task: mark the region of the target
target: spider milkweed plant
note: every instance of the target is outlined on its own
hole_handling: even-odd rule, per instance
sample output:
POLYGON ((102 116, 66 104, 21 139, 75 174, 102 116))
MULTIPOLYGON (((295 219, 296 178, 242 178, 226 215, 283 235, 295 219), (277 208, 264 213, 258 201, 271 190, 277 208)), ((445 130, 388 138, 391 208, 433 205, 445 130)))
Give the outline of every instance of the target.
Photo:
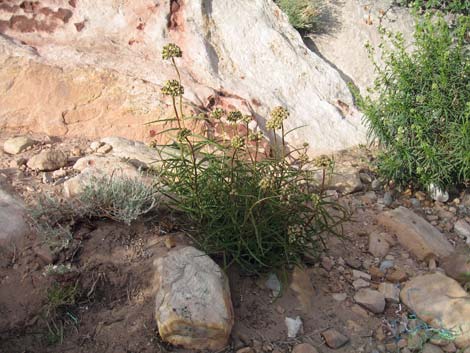
POLYGON ((275 135, 275 143, 267 149, 271 153, 263 152, 264 134, 249 128, 251 117, 244 115, 239 111, 227 111, 217 108, 202 116, 186 116, 183 111, 183 98, 184 91, 176 61, 182 54, 181 49, 172 43, 163 48, 163 59, 171 61, 178 79, 166 81, 161 92, 171 98, 174 116, 170 118, 152 122, 172 125, 160 132, 168 142, 154 145, 160 153, 161 163, 158 178, 172 208, 183 216, 185 228, 199 247, 207 253, 223 260, 225 267, 235 263, 248 273, 259 273, 273 269, 281 269, 300 263, 305 253, 316 254, 323 236, 330 232, 337 233, 341 231, 340 225, 348 216, 345 209, 325 197, 322 187, 332 160, 325 158, 317 160, 316 168, 312 167, 313 161, 308 158, 306 144, 301 148, 289 150, 285 142, 284 120, 290 115, 283 107, 274 108, 266 125, 275 135), (200 122, 207 128, 201 133, 191 127, 200 122), (214 126, 222 126, 221 137, 214 134, 214 126), (229 138, 228 130, 238 132, 229 138))

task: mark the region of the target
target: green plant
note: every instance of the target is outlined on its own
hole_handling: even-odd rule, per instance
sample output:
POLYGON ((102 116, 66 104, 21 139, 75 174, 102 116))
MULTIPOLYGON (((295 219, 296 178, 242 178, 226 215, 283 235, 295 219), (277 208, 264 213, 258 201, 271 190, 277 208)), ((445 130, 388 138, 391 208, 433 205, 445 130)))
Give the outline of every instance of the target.
POLYGON ((321 26, 321 22, 325 9, 323 1, 319 0, 275 0, 276 3, 286 15, 287 15, 292 26, 298 30, 309 32, 313 32, 319 30, 321 26))
POLYGON ((206 253, 223 258, 226 267, 235 262, 248 272, 255 273, 300 263, 302 256, 305 252, 315 252, 317 243, 322 235, 333 231, 347 217, 345 209, 323 197, 322 181, 332 161, 327 158, 317 159, 317 167, 320 171, 320 178, 307 155, 308 145, 298 149, 289 150, 284 138, 290 133, 284 130, 284 121, 290 114, 281 106, 272 110, 271 118, 266 125, 275 141, 263 152, 261 147, 265 142, 263 132, 250 130, 249 125, 252 118, 237 111, 227 112, 218 107, 206 116, 185 116, 182 107, 182 87, 175 58, 181 56, 181 51, 177 51, 178 55, 168 56, 169 50, 165 48, 163 58, 171 61, 179 79, 167 81, 161 91, 171 98, 175 116, 155 123, 174 124, 160 133, 165 135, 171 142, 159 145, 159 150, 168 151, 171 146, 175 151, 172 156, 163 157, 159 180, 168 197, 174 201, 169 206, 187 217, 188 223, 182 225, 206 253), (218 136, 214 131, 222 131, 218 136), (199 128, 191 129, 195 125, 199 128))
POLYGON ((68 326, 78 324, 78 319, 74 313, 77 299, 79 294, 78 287, 78 283, 72 284, 64 284, 55 282, 47 289, 46 302, 42 311, 42 316, 46 324, 47 330, 47 339, 49 344, 63 343, 65 328, 68 326))
POLYGON ((38 233, 52 249, 59 250, 67 247, 72 238, 72 228, 79 220, 106 218, 129 224, 134 220, 156 208, 159 203, 159 194, 154 186, 146 184, 138 178, 112 177, 105 176, 98 178, 92 178, 85 184, 81 193, 73 199, 65 199, 47 194, 40 195, 35 203, 29 210, 30 218, 38 233))
POLYGON ((459 14, 470 15, 470 2, 466 0, 396 0, 395 3, 401 6, 408 6, 417 10, 423 11, 424 10, 437 9, 446 12, 456 13, 459 14))
POLYGON ((385 33, 392 44, 392 49, 384 49, 383 59, 385 66, 374 63, 378 74, 372 93, 375 98, 363 98, 356 94, 359 106, 363 109, 371 136, 378 139, 383 150, 378 159, 378 169, 383 176, 400 184, 412 183, 421 186, 436 185, 441 188, 470 181, 470 58, 468 48, 470 22, 468 17, 460 16, 454 29, 450 27, 440 15, 432 15, 428 13, 416 23, 414 50, 410 52, 406 47, 402 34, 385 33))

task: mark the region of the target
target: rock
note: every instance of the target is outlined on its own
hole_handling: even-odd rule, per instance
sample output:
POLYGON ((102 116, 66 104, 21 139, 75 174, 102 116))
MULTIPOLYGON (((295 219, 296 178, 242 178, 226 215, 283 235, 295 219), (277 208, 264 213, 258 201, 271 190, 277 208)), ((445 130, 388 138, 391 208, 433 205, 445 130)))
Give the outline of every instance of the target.
POLYGON ((44 172, 42 175, 42 183, 45 184, 49 184, 53 182, 53 176, 51 172, 44 172))
POLYGON ((67 165, 68 159, 66 154, 59 150, 44 150, 30 158, 28 162, 27 161, 27 166, 31 169, 39 171, 53 171, 63 167, 67 165))
POLYGON ((14 137, 9 139, 4 142, 4 144, 3 148, 6 153, 15 155, 22 152, 29 147, 32 146, 37 143, 36 141, 27 136, 17 136, 19 137, 14 137))
POLYGON ((454 353, 458 350, 453 342, 450 342, 442 347, 442 350, 445 352, 450 353, 454 353))
POLYGON ((359 304, 374 313, 378 314, 383 312, 385 308, 385 299, 382 293, 375 290, 369 289, 360 289, 353 298, 359 304))
POLYGON ((418 199, 414 198, 411 198, 410 201, 413 208, 419 208, 421 207, 421 203, 418 199))
POLYGON ((153 149, 141 142, 137 141, 129 140, 124 138, 118 137, 106 137, 101 140, 101 142, 108 145, 112 147, 111 154, 114 156, 127 159, 131 163, 138 167, 141 166, 145 168, 155 165, 160 159, 157 151, 153 149))
POLYGON ((382 274, 386 272, 389 269, 394 267, 394 262, 390 260, 385 260, 380 263, 379 269, 382 274))
POLYGON ((382 258, 388 254, 390 247, 390 246, 384 237, 379 233, 374 232, 374 233, 369 234, 369 239, 368 250, 373 256, 378 258, 382 258))
POLYGON ((299 267, 295 267, 292 273, 292 277, 290 287, 294 293, 300 305, 302 312, 307 314, 311 312, 312 308, 312 300, 315 294, 315 291, 311 282, 310 277, 307 271, 299 267))
POLYGON ((393 198, 391 193, 387 191, 387 192, 384 193, 383 202, 386 207, 390 207, 393 202, 393 198))
POLYGON ((454 342, 459 348, 464 348, 470 345, 470 311, 470 297, 462 287, 454 280, 438 272, 431 274, 427 274, 416 277, 407 282, 400 294, 401 301, 422 320, 435 328, 441 328, 454 331, 456 334, 454 342))
MULTIPOLYGON (((286 122, 287 131, 297 126, 308 125, 304 129, 296 130, 288 136, 289 142, 299 148, 306 140, 315 152, 322 153, 343 149, 366 141, 366 128, 361 122, 362 116, 354 106, 353 97, 340 73, 321 57, 306 47, 300 35, 288 22, 287 16, 270 0, 213 1, 210 7, 202 0, 173 4, 173 0, 162 0, 157 8, 153 0, 138 0, 117 6, 113 3, 74 1, 61 3, 61 15, 52 10, 45 14, 42 6, 33 7, 27 20, 32 27, 25 31, 22 25, 17 26, 15 20, 23 21, 24 11, 18 6, 2 14, 2 39, 0 43, 1 63, 0 82, 11 82, 13 77, 15 85, 5 84, 0 88, 0 99, 2 128, 13 130, 28 128, 36 132, 46 131, 52 135, 71 135, 85 134, 91 138, 119 133, 128 138, 150 141, 149 126, 143 123, 170 116, 169 100, 159 94, 161 83, 174 77, 172 66, 161 58, 162 46, 173 40, 182 47, 184 58, 178 60, 185 90, 185 98, 194 105, 214 101, 221 106, 231 106, 248 111, 248 105, 253 111, 253 115, 267 117, 269 108, 286 104, 292 115, 286 122), (34 49, 21 43, 34 44, 34 49), (103 17, 117 21, 103 21, 103 17), (64 14, 66 21, 58 18, 64 14)), ((154 129, 161 129, 163 124, 155 125, 154 129)))
POLYGON ((324 340, 326 345, 330 348, 335 349, 337 349, 345 345, 349 342, 349 338, 342 334, 336 330, 331 328, 324 331, 320 334, 324 340))
POLYGON ((31 231, 26 221, 26 210, 24 205, 13 193, 7 185, 0 181, 0 248, 4 248, 9 251, 15 248, 19 248, 23 245, 25 236, 31 231))
MULTIPOLYGON (((376 0, 366 3, 356 0, 343 0, 339 2, 333 1, 328 3, 328 8, 334 19, 333 30, 318 33, 311 36, 315 49, 340 70, 356 85, 363 94, 368 94, 367 89, 374 80, 376 73, 372 67, 366 44, 370 44, 372 48, 378 48, 383 41, 380 28, 394 32, 402 33, 406 44, 412 41, 414 30, 414 21, 409 10, 405 7, 391 6, 392 1, 382 0, 376 0)), ((383 63, 379 49, 374 52, 374 58, 382 67, 383 63)))
POLYGON ((288 317, 285 318, 285 322, 287 329, 287 334, 288 338, 295 338, 301 332, 303 328, 303 324, 302 321, 298 315, 296 318, 292 318, 288 317))
POLYGON ((255 350, 254 350, 250 347, 244 347, 246 348, 242 348, 236 351, 236 353, 256 353, 255 350))
POLYGON ((381 183, 378 179, 374 179, 371 184, 371 186, 374 191, 378 191, 382 188, 382 184, 381 183))
POLYGON ((344 194, 349 194, 357 192, 363 190, 363 185, 360 179, 358 171, 352 170, 347 169, 345 170, 335 170, 335 173, 331 175, 331 179, 328 181, 328 185, 335 188, 340 191, 344 194))
POLYGON ((454 232, 459 236, 468 242, 470 242, 470 224, 469 224, 464 220, 461 219, 454 224, 454 232))
POLYGON ((387 228, 397 236, 399 243, 414 254, 418 259, 423 260, 428 257, 434 255, 440 258, 444 258, 452 253, 453 247, 441 232, 425 220, 410 210, 401 206, 393 210, 381 213, 378 217, 378 222, 387 228))
POLYGON ((324 269, 329 272, 330 271, 333 269, 334 265, 334 261, 330 258, 326 256, 322 256, 321 260, 321 264, 324 269))
POLYGON ((385 283, 380 283, 378 288, 379 292, 383 294, 384 297, 387 302, 395 303, 399 303, 400 299, 399 297, 400 293, 400 290, 397 285, 391 283, 383 282, 385 283))
POLYGON ((266 287, 271 290, 274 297, 276 297, 280 294, 281 290, 281 284, 276 274, 274 273, 269 273, 268 278, 265 283, 266 287))
POLYGON ((389 281, 395 283, 400 283, 405 281, 408 279, 408 275, 407 274, 404 270, 400 268, 397 268, 387 273, 386 278, 389 281))
POLYGON ((441 266, 445 271, 448 276, 462 283, 470 282, 470 254, 467 252, 465 253, 454 253, 446 258, 442 261, 441 266))
POLYGON ((53 172, 52 171, 52 175, 53 179, 57 179, 62 178, 66 176, 67 176, 67 171, 63 169, 59 169, 57 170, 53 172))
POLYGON ((361 278, 369 281, 371 280, 371 276, 368 274, 364 272, 357 270, 352 270, 353 277, 356 278, 361 278))
POLYGON ((357 290, 363 288, 369 287, 370 285, 370 283, 361 278, 357 279, 353 282, 353 287, 357 290))
POLYGON ((334 300, 341 302, 347 299, 347 294, 345 293, 333 293, 332 296, 334 300))
POLYGON ((307 343, 300 343, 302 344, 298 344, 293 348, 292 353, 318 353, 317 349, 311 345, 307 343))
POLYGON ((361 182, 367 184, 371 184, 372 182, 372 178, 369 174, 365 173, 359 173, 359 175, 361 182))
POLYGON ((448 201, 449 199, 449 195, 447 191, 441 189, 437 186, 431 183, 428 188, 428 191, 431 198, 436 201, 444 203, 448 201))
POLYGON ((90 149, 93 151, 97 151, 104 143, 103 143, 99 141, 93 141, 90 145, 90 149))
POLYGON ((94 155, 81 158, 74 164, 73 168, 82 172, 74 177, 64 182, 63 186, 64 190, 64 197, 71 198, 77 196, 83 191, 84 187, 95 179, 108 178, 119 178, 138 179, 145 183, 152 183, 151 178, 148 178, 141 174, 135 166, 125 161, 118 157, 109 155, 103 156, 94 155))
POLYGON ((95 151, 100 154, 105 154, 111 151, 113 147, 108 144, 102 144, 104 145, 100 147, 95 151))
POLYGON ((229 285, 227 277, 217 264, 202 252, 189 246, 170 251, 166 257, 160 257, 155 260, 156 273, 155 278, 156 300, 156 320, 161 338, 165 341, 175 345, 180 345, 188 349, 204 350, 202 349, 218 350, 224 348, 227 344, 234 321, 229 285))

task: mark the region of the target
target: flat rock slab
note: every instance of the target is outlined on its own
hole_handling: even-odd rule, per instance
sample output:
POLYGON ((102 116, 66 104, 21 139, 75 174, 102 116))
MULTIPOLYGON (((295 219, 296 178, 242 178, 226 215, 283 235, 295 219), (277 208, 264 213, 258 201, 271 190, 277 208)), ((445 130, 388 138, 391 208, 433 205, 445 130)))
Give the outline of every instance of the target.
POLYGON ((157 293, 156 298, 156 319, 160 336, 164 341, 190 349, 203 350, 203 349, 218 350, 226 347, 234 321, 233 311, 228 280, 224 273, 215 262, 202 252, 190 246, 170 251, 166 257, 159 258, 155 261, 156 271, 155 281, 157 293))
POLYGON ((451 330, 455 333, 455 339, 453 342, 460 348, 464 348, 470 346, 470 297, 458 282, 440 273, 434 273, 416 277, 407 282, 400 294, 401 301, 422 320, 426 322, 433 327, 451 330))
POLYGON ((450 243, 440 231, 414 212, 401 206, 393 210, 384 212, 378 216, 378 222, 396 235, 400 244, 414 254, 418 259, 423 260, 430 256, 434 255, 440 258, 444 258, 452 253, 454 249, 450 243))

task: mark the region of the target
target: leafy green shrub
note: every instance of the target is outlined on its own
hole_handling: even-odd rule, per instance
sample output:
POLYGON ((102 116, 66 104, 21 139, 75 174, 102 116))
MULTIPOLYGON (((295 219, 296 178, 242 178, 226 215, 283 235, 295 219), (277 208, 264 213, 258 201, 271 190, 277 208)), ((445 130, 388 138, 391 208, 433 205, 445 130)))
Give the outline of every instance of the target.
POLYGON ((470 2, 467 0, 396 0, 396 4, 403 6, 408 6, 420 10, 424 10, 437 9, 446 12, 468 15, 470 14, 470 2))
POLYGON ((292 26, 298 30, 310 32, 318 31, 321 26, 321 19, 324 12, 324 6, 323 1, 319 0, 275 0, 276 3, 288 17, 292 26))
POLYGON ((35 228, 51 248, 56 249, 66 248, 72 238, 72 226, 81 220, 88 219, 106 218, 129 224, 140 216, 149 212, 159 204, 159 198, 156 188, 145 184, 139 179, 116 177, 105 177, 91 179, 89 183, 85 185, 83 191, 75 198, 69 200, 46 194, 40 196, 35 205, 29 209, 29 214, 35 228))
POLYGON ((415 51, 407 52, 402 35, 387 34, 393 46, 382 55, 386 66, 382 69, 376 64, 378 77, 372 90, 377 98, 359 98, 359 104, 364 111, 371 135, 377 137, 383 148, 378 160, 378 167, 383 176, 402 184, 410 182, 423 186, 434 184, 442 188, 451 185, 468 182, 470 178, 470 58, 468 50, 469 18, 461 16, 455 28, 450 28, 442 17, 427 15, 416 24, 415 41, 415 51))
MULTIPOLYGON (((311 162, 307 156, 308 146, 289 152, 285 143, 284 120, 290 115, 283 107, 277 107, 272 111, 271 118, 266 125, 274 135, 275 143, 270 147, 271 153, 262 154, 263 133, 249 129, 251 118, 238 111, 226 112, 219 108, 204 116, 184 116, 182 108, 182 96, 184 89, 179 80, 170 80, 162 87, 162 93, 171 97, 175 113, 173 118, 161 120, 160 123, 171 123, 175 126, 160 132, 169 138, 170 143, 157 146, 166 151, 170 145, 176 150, 173 156, 164 158, 159 179, 169 198, 175 200, 169 205, 186 216, 188 222, 185 227, 200 247, 209 254, 223 258, 225 265, 236 263, 248 272, 255 273, 299 263, 305 252, 314 252, 321 235, 332 230, 346 218, 345 210, 325 198, 316 171, 310 168, 311 162), (202 125, 203 133, 198 133, 196 129, 188 129, 195 123, 202 125), (219 137, 212 133, 216 128, 226 129, 219 137), (234 137, 227 136, 228 130, 235 131, 234 137)), ((171 43, 163 49, 163 58, 170 60, 178 73, 175 58, 181 56, 181 50, 171 43)), ((318 160, 318 168, 325 173, 330 163, 329 158, 318 160)))

